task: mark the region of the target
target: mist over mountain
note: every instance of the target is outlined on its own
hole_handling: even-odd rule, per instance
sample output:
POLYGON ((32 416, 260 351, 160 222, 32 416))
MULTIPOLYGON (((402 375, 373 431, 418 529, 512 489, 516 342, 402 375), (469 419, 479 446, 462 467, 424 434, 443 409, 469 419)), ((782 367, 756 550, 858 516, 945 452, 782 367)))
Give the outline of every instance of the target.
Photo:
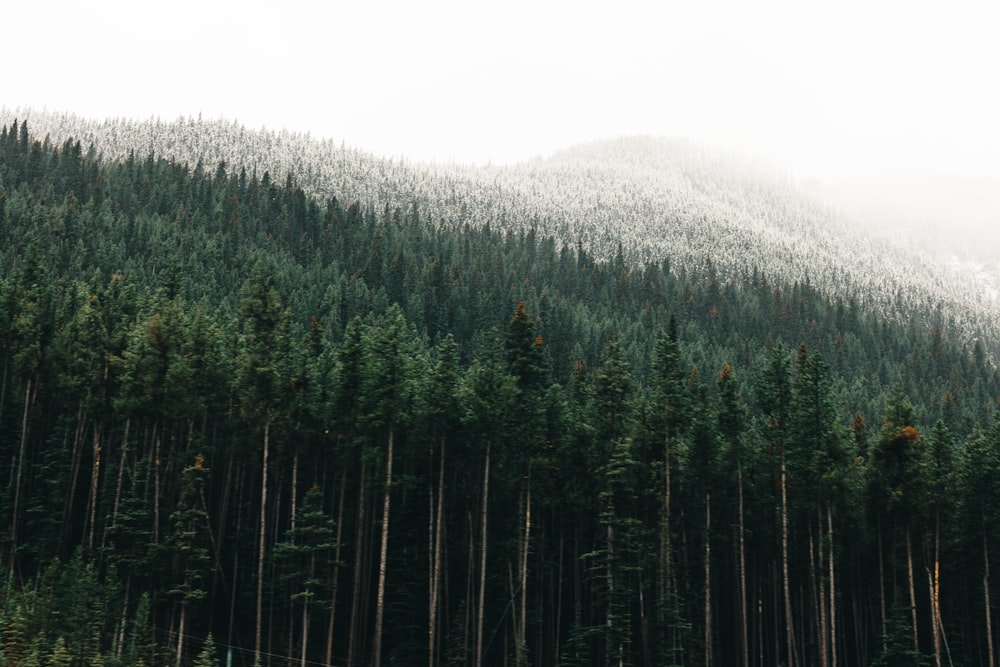
POLYGON ((806 281, 833 297, 855 300, 868 310, 903 322, 915 316, 930 327, 929 303, 968 342, 983 338, 992 349, 1000 323, 1000 272, 988 245, 937 224, 922 228, 889 212, 858 204, 854 210, 869 211, 863 217, 751 161, 683 141, 644 136, 594 141, 514 165, 424 164, 380 157, 304 134, 248 129, 230 121, 181 118, 175 121, 118 119, 99 122, 66 114, 19 109, 0 112, 0 123, 26 117, 40 136, 48 136, 54 145, 72 136, 110 160, 154 154, 212 171, 222 162, 231 174, 242 169, 279 180, 291 175, 309 194, 386 207, 418 208, 430 225, 468 225, 552 235, 558 244, 581 245, 601 259, 621 254, 631 262, 657 262, 669 257, 674 266, 700 270, 710 266, 724 279, 742 279, 759 272, 785 285, 806 281))

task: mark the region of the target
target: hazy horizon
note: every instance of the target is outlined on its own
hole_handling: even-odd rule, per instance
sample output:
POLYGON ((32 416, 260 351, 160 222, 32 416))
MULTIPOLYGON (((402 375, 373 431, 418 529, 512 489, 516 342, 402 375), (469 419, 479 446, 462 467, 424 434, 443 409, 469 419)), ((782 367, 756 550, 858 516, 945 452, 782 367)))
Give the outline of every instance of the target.
POLYGON ((619 3, 615 7, 577 2, 511 3, 473 6, 456 1, 423 3, 375 2, 315 7, 303 1, 197 3, 190 0, 141 8, 116 0, 86 6, 71 2, 21 3, 4 12, 9 29, 0 52, 12 66, 0 105, 66 112, 93 119, 198 116, 235 120, 250 128, 286 129, 344 143, 389 158, 481 164, 526 160, 590 140, 641 134, 679 138, 760 159, 880 224, 910 223, 912 229, 959 228, 991 232, 1000 222, 1000 95, 993 83, 1000 45, 990 32, 1000 11, 986 3, 956 3, 943 10, 904 3, 843 3, 828 11, 791 2, 619 3))

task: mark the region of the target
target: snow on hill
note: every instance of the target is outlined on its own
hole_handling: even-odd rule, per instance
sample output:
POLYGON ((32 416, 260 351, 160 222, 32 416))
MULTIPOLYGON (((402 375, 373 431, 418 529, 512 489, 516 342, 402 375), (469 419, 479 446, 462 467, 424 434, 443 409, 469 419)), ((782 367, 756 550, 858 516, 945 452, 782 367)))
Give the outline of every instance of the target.
POLYGON ((996 339, 1000 326, 1000 300, 997 277, 989 269, 958 260, 946 261, 922 252, 909 240, 869 232, 806 192, 765 171, 683 142, 649 137, 632 137, 581 144, 547 157, 511 165, 420 164, 374 156, 327 140, 284 131, 251 130, 231 121, 182 118, 172 122, 117 119, 98 122, 60 113, 0 109, 0 124, 26 118, 33 134, 59 144, 72 136, 110 160, 152 153, 214 171, 221 161, 231 173, 242 168, 276 180, 290 174, 307 192, 376 208, 417 208, 422 219, 437 226, 470 225, 505 230, 533 229, 571 247, 579 243, 600 257, 610 258, 620 251, 628 261, 659 262, 668 259, 674 269, 703 270, 710 265, 722 279, 738 279, 758 272, 779 283, 808 282, 835 298, 850 299, 891 319, 919 319, 929 325, 932 313, 942 313, 945 327, 955 328, 966 338, 996 339))

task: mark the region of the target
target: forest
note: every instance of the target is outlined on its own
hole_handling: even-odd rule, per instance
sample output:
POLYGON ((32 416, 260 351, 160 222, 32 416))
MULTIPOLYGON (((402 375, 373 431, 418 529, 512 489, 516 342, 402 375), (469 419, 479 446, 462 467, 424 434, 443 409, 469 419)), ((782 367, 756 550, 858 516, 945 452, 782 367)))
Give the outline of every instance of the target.
POLYGON ((427 214, 425 200, 345 199, 305 192, 292 171, 276 174, 233 163, 194 164, 136 152, 111 160, 77 140, 36 137, 24 120, 0 128, 0 506, 3 590, 0 596, 0 661, 10 666, 435 665, 997 665, 990 565, 1000 551, 1000 382, 990 340, 959 336, 950 315, 931 299, 887 313, 864 294, 844 294, 746 266, 598 251, 584 241, 562 242, 531 224, 505 228, 427 214))

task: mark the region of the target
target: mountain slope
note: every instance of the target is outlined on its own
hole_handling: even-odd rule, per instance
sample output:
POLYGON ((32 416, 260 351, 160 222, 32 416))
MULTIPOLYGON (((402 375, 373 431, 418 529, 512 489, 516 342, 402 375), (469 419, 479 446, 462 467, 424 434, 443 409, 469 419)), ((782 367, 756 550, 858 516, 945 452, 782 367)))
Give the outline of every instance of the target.
POLYGON ((620 251, 627 260, 657 263, 668 259, 674 269, 703 270, 710 266, 723 278, 744 278, 759 273, 784 286, 807 282, 836 299, 854 300, 871 312, 902 322, 914 319, 926 327, 939 318, 965 340, 983 339, 992 343, 1000 326, 1000 303, 995 276, 971 264, 947 263, 918 251, 909 241, 867 232, 798 189, 763 172, 681 142, 645 137, 601 141, 574 147, 543 159, 507 166, 427 165, 384 159, 306 135, 250 129, 223 120, 179 119, 175 122, 115 120, 98 123, 68 115, 28 110, 0 111, 0 124, 27 117, 35 135, 48 136, 55 145, 72 136, 110 160, 153 154, 213 170, 222 162, 231 173, 242 168, 277 179, 291 174, 307 193, 386 208, 417 209, 424 220, 438 226, 488 226, 495 230, 523 231, 530 228, 563 244, 580 244, 599 258, 610 258, 620 251))

